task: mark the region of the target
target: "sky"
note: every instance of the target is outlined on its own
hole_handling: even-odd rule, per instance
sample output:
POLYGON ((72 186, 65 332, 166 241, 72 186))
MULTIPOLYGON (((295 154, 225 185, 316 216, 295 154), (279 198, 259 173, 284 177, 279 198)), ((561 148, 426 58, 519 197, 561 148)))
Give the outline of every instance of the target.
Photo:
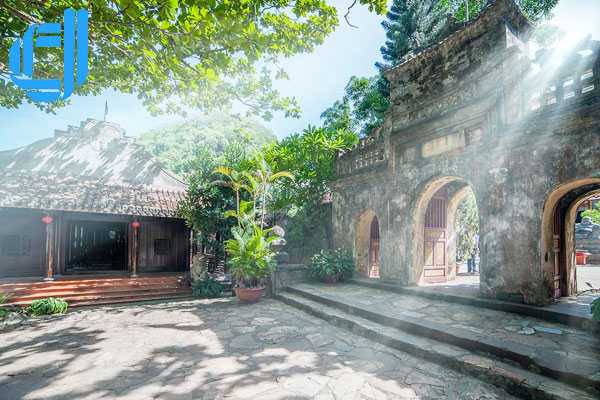
MULTIPOLYGON (((385 18, 370 12, 364 7, 354 6, 349 18, 358 28, 351 27, 342 19, 338 28, 323 44, 310 54, 301 54, 282 61, 281 65, 289 75, 289 80, 276 82, 275 86, 283 95, 296 97, 303 113, 300 119, 286 118, 279 113, 270 121, 262 122, 280 138, 303 129, 309 124, 318 125, 321 112, 343 96, 345 85, 351 76, 370 76, 376 73, 375 62, 381 59, 379 49, 385 40, 385 34, 379 23, 385 18)), ((75 125, 89 117, 99 119, 103 118, 105 101, 108 101, 108 120, 120 124, 130 136, 136 136, 145 131, 180 121, 181 117, 169 115, 154 117, 147 112, 135 96, 107 91, 98 96, 88 97, 73 96, 69 105, 54 114, 47 114, 28 104, 22 106, 18 109, 0 109, 0 151, 23 146, 40 139, 52 136, 55 129, 63 129, 70 125, 75 125)), ((561 0, 553 12, 554 16, 550 22, 564 30, 564 43, 573 43, 576 38, 590 34, 600 41, 600 0, 561 0)), ((351 0, 335 0, 331 2, 338 7, 340 19, 351 0)))

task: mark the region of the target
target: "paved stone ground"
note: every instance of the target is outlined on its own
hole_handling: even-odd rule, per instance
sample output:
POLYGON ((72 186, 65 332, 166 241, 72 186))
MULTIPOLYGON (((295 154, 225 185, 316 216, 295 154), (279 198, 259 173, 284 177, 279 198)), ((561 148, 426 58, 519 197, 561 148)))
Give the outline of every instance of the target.
POLYGON ((586 284, 587 281, 595 288, 600 289, 600 265, 593 266, 577 266, 577 288, 579 292, 584 291, 590 289, 586 284))
MULTIPOLYGON (((600 375, 600 337, 588 331, 525 316, 483 308, 452 303, 415 296, 406 295, 350 284, 327 285, 323 284, 299 284, 293 286, 302 290, 388 316, 408 317, 436 323, 441 327, 447 326, 460 329, 490 338, 495 338, 509 343, 513 342, 525 345, 539 355, 549 355, 551 350, 556 356, 567 355, 572 362, 583 361, 600 375), (559 329, 562 334, 548 333, 537 331, 524 334, 524 328, 535 328, 537 327, 559 329)), ((579 368, 575 363, 569 368, 579 368)))
POLYGON ((254 305, 241 305, 233 299, 172 302, 79 310, 60 317, 39 319, 0 333, 0 396, 3 400, 24 399, 207 399, 466 399, 514 399, 495 387, 456 372, 393 350, 342 330, 274 300, 266 300, 254 305))

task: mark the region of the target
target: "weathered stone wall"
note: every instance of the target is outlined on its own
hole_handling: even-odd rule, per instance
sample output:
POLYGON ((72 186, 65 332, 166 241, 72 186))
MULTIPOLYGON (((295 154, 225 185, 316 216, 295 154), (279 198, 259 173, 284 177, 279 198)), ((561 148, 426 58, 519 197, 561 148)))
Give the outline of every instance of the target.
POLYGON ((303 264, 280 264, 271 276, 270 287, 269 285, 268 291, 270 295, 276 294, 287 287, 297 283, 305 282, 309 280, 308 267, 303 264))
MULTIPOLYGON (((559 185, 600 175, 600 113, 599 68, 596 54, 571 67, 531 76, 533 68, 526 51, 526 26, 507 1, 499 1, 482 17, 432 50, 387 73, 392 89, 392 107, 385 119, 383 137, 372 145, 381 148, 386 159, 339 174, 333 198, 334 246, 355 248, 357 221, 366 210, 372 210, 380 222, 380 273, 382 278, 405 284, 416 284, 422 259, 423 214, 433 190, 448 182, 457 181, 470 185, 476 197, 480 216, 481 290, 483 295, 533 303, 544 303, 550 298, 548 286, 551 274, 541 239, 543 209, 549 196, 559 185), (575 95, 568 97, 564 91, 562 70, 574 74, 575 95), (531 103, 540 89, 553 86, 555 90, 542 93, 532 111, 531 103), (589 65, 593 68, 593 78, 582 78, 589 65)), ((364 159, 364 146, 340 157, 339 163, 351 164, 354 159, 364 159)))

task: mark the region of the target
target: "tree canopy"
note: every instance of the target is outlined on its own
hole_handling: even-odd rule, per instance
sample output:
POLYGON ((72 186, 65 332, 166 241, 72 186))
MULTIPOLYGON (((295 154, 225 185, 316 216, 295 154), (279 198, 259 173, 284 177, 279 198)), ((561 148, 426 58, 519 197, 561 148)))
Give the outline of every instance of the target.
POLYGON ((345 93, 342 99, 337 101, 322 113, 321 117, 324 127, 330 130, 344 129, 352 131, 364 136, 368 135, 372 130, 380 125, 383 121, 384 113, 387 109, 389 105, 387 90, 387 82, 383 76, 375 76, 370 78, 352 76, 345 87, 345 93))
POLYGON ((191 119, 181 123, 174 124, 144 132, 138 137, 137 142, 143 146, 170 170, 183 176, 187 176, 199 167, 199 163, 203 163, 205 159, 213 159, 242 145, 248 147, 247 151, 252 152, 269 143, 275 142, 276 138, 270 130, 253 118, 217 113, 213 113, 207 116, 191 119), (233 148, 230 144, 236 144, 233 148))
MULTIPOLYGON (((283 110, 287 115, 298 116, 299 108, 293 99, 281 96, 272 86, 272 78, 285 74, 268 70, 266 65, 273 65, 279 58, 313 50, 334 30, 338 23, 337 9, 325 0, 215 0, 199 2, 195 0, 102 0, 98 1, 70 0, 46 1, 10 0, 0 2, 0 54, 7 55, 13 38, 20 37, 31 23, 62 21, 63 10, 70 7, 89 10, 89 73, 87 82, 74 92, 80 95, 95 95, 108 88, 138 95, 150 112, 181 112, 190 107, 206 110, 225 107, 237 101, 264 117, 269 118, 274 110, 283 110)), ((16 108, 29 99, 10 81, 6 59, 0 59, 0 107, 16 108)), ((37 78, 57 78, 62 74, 61 56, 56 49, 36 49, 37 63, 34 70, 37 78)), ((385 12, 386 0, 359 0, 361 4, 378 13, 385 12)), ((50 112, 64 103, 35 104, 50 112)))

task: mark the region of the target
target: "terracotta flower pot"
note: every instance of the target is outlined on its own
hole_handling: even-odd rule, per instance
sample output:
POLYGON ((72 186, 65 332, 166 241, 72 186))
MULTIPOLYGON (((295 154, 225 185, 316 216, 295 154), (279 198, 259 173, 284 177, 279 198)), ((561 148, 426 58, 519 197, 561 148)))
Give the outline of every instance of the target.
POLYGON ((239 300, 244 303, 254 303, 259 301, 263 294, 264 288, 261 287, 257 288, 243 288, 237 287, 239 288, 235 288, 236 294, 239 300))
POLYGON ((323 278, 323 282, 327 284, 334 284, 338 282, 339 278, 337 275, 333 275, 331 276, 326 276, 323 278))

